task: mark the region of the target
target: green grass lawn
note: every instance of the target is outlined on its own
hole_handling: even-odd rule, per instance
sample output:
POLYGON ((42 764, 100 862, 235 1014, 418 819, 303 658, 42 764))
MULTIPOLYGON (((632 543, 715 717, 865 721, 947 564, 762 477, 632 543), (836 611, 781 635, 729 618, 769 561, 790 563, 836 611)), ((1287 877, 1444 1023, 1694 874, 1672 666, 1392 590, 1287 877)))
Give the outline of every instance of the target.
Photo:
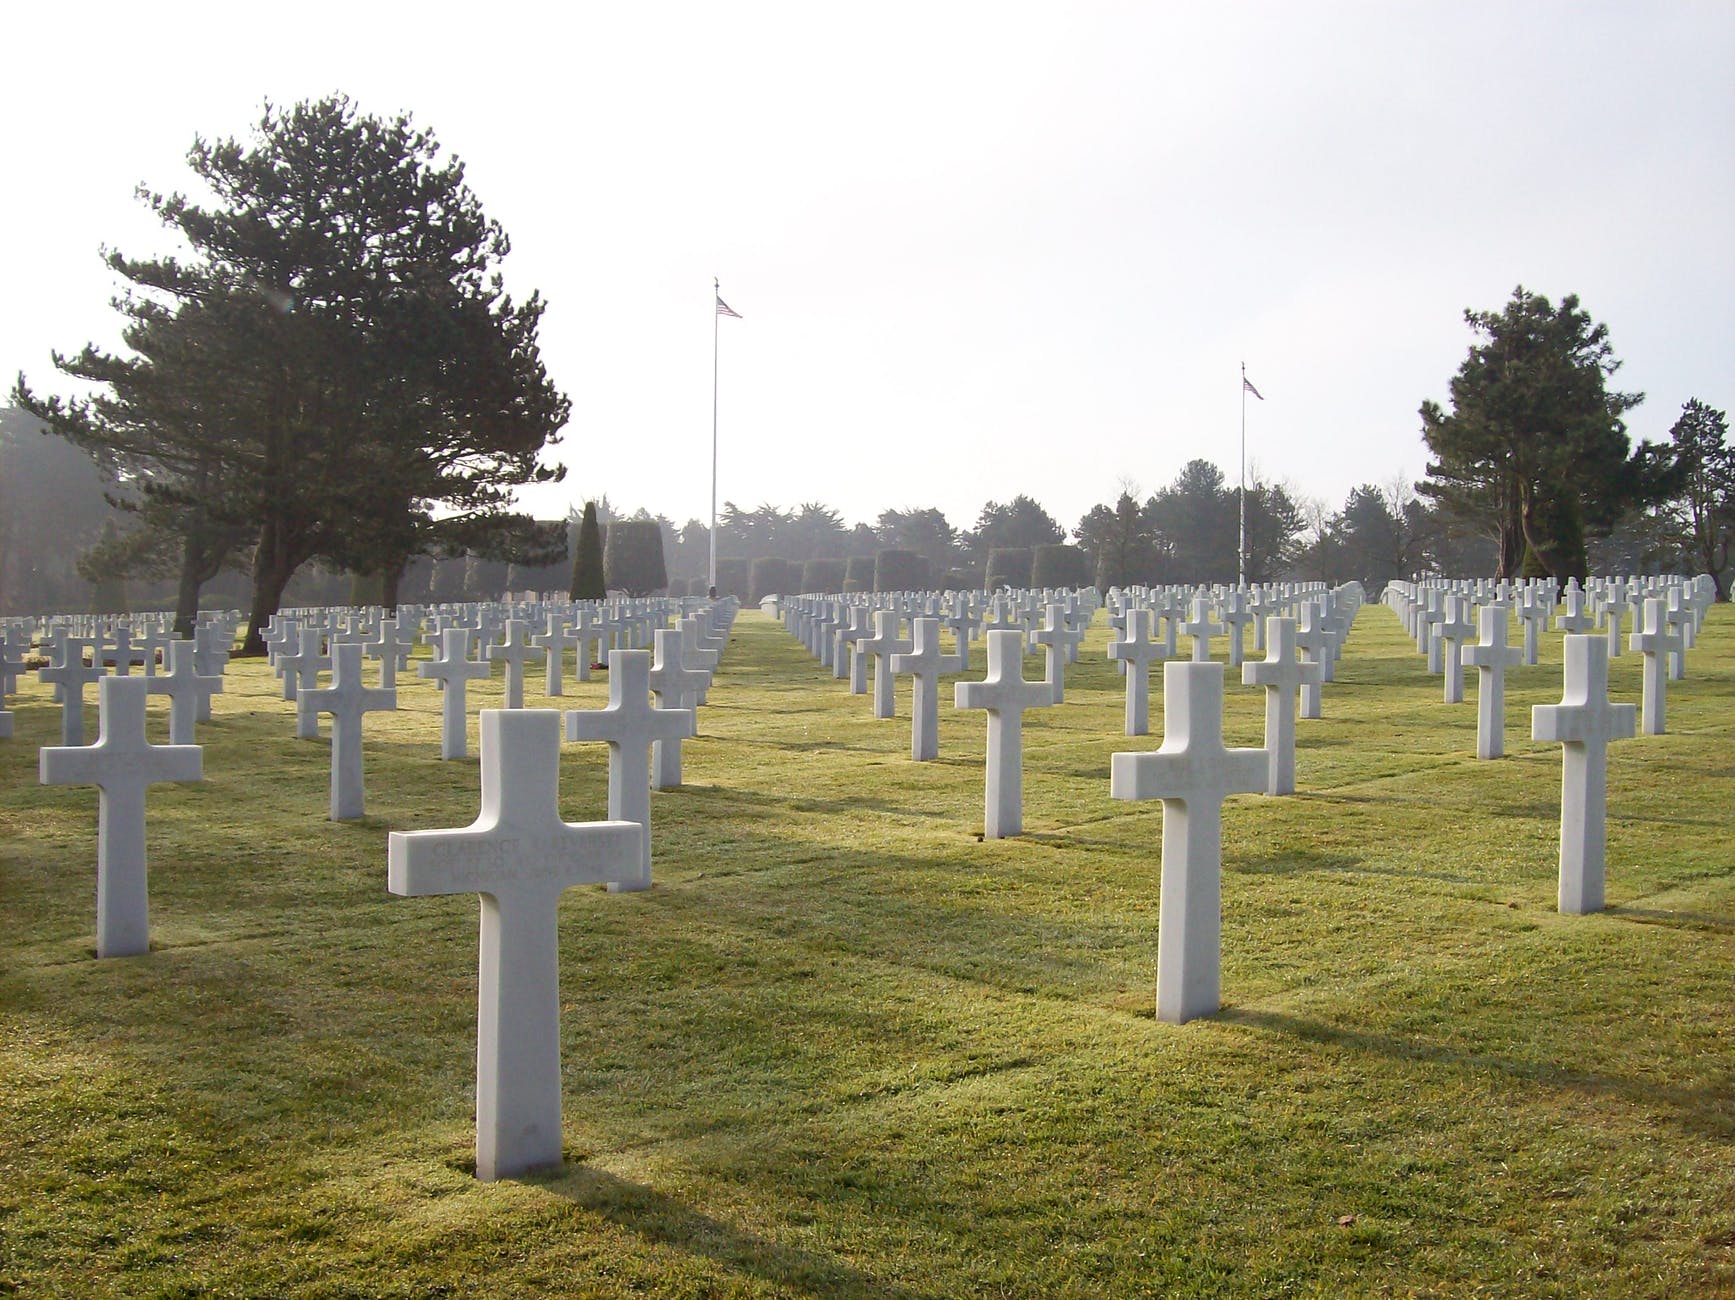
MULTIPOLYGON (((1109 800, 1109 755, 1161 744, 1160 683, 1153 674, 1151 737, 1121 736, 1123 697, 1100 614, 1060 708, 1026 715, 1025 836, 982 843, 984 715, 953 710, 943 681, 940 759, 911 762, 906 681, 896 721, 879 722, 771 619, 744 612, 685 757, 686 787, 652 795, 656 888, 640 895, 570 890, 561 909, 565 1168, 486 1186, 472 1178, 477 911, 475 898, 397 899, 386 892, 386 831, 467 825, 478 811, 478 762, 438 760, 438 693, 406 677, 398 713, 367 718, 368 819, 327 822, 328 744, 293 739, 293 716, 261 662, 235 661, 202 741, 207 781, 150 794, 152 954, 94 960, 95 790, 37 785, 36 746, 58 742, 58 708, 25 684, 0 767, 0 1286, 23 1295, 612 1296, 1735 1295, 1735 610, 1716 608, 1668 701, 1669 733, 1610 749, 1608 911, 1570 918, 1555 913, 1560 748, 1529 742, 1529 706, 1560 700, 1560 638, 1508 679, 1508 758, 1474 760, 1475 702, 1448 706, 1390 610, 1363 609, 1319 721, 1298 723, 1297 796, 1233 798, 1224 808, 1223 1012, 1178 1028, 1153 1018, 1161 806, 1109 800)), ((562 813, 574 821, 605 815, 606 749, 563 747, 562 813)), ((1262 693, 1232 683, 1224 717, 1229 744, 1260 742, 1262 693)), ((607 696, 602 674, 549 704, 598 708, 607 696)), ((1610 665, 1616 698, 1638 700, 1638 658, 1610 665)), ((472 706, 501 702, 499 669, 472 706)), ((156 698, 151 731, 166 740, 166 702, 156 698)))

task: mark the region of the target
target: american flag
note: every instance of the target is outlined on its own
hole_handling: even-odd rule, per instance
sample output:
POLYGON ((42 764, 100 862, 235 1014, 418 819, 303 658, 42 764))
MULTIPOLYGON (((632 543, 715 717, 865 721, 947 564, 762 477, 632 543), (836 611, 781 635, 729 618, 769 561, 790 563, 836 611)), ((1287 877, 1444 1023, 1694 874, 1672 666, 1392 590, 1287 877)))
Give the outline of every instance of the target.
POLYGON ((1252 393, 1257 398, 1262 401, 1264 400, 1262 396, 1258 391, 1244 375, 1243 377, 1243 385, 1244 391, 1252 393))
POLYGON ((725 303, 719 296, 716 296, 716 314, 719 316, 728 316, 741 319, 742 317, 725 303))

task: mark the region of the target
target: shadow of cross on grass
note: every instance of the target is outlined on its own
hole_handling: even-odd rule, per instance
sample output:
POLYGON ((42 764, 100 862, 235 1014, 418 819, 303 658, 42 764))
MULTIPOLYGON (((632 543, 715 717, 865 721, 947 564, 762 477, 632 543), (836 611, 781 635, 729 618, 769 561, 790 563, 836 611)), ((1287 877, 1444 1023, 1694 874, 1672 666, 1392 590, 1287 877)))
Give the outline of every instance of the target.
POLYGON ((645 1240, 649 1244, 703 1257, 727 1268, 797 1293, 819 1297, 888 1297, 894 1300, 941 1300, 949 1294, 941 1291, 917 1291, 894 1285, 812 1251, 790 1247, 741 1231, 700 1212, 665 1194, 579 1162, 570 1156, 560 1173, 525 1175, 524 1182, 543 1188, 645 1240))
POLYGON ((1530 1062, 1342 1026, 1281 1012, 1246 1008, 1226 1008, 1217 1014, 1216 1020, 1295 1037, 1299 1040, 1376 1053, 1393 1059, 1501 1075, 1510 1080, 1577 1092, 1589 1096, 1612 1094, 1639 1106, 1669 1109, 1680 1126, 1690 1133, 1725 1141, 1735 1138, 1735 1079, 1723 1076, 1702 1087, 1670 1086, 1651 1079, 1636 1079, 1584 1071, 1541 1062, 1530 1062))

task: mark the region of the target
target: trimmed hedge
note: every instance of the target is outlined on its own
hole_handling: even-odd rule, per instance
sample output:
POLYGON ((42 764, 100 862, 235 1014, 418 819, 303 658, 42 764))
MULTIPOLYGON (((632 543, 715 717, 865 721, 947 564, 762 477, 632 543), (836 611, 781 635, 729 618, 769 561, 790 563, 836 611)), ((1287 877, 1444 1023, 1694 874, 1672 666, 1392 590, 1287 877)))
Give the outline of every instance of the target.
POLYGON ((988 566, 986 588, 991 591, 1005 586, 1021 590, 1033 586, 1031 579, 1034 557, 1033 548, 1021 547, 1017 548, 997 548, 990 552, 988 566))
POLYGON ((877 553, 874 563, 874 589, 875 593, 926 590, 930 579, 928 562, 925 557, 915 552, 894 548, 885 548, 877 553))

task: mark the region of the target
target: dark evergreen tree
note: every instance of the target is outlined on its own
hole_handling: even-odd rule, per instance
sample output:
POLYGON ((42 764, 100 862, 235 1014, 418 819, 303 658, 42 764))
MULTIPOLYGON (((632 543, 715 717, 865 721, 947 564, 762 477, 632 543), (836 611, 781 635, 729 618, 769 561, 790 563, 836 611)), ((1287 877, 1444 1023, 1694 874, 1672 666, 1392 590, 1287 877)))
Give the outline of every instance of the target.
POLYGON ((267 111, 251 143, 194 141, 189 165, 219 202, 208 210, 178 194, 141 196, 193 249, 192 258, 139 261, 111 252, 108 264, 136 287, 121 301, 135 358, 116 358, 93 350, 55 361, 67 373, 109 386, 102 401, 38 402, 20 377, 19 398, 68 435, 136 467, 164 492, 203 506, 189 520, 245 521, 254 529, 254 592, 246 650, 260 652, 259 633, 296 569, 316 555, 351 570, 381 573, 388 604, 409 559, 507 517, 514 487, 560 477, 536 461, 566 419, 568 402, 546 379, 535 338, 544 306, 536 296, 518 305, 505 293, 497 269, 510 244, 464 183, 463 164, 442 158, 436 140, 403 117, 385 121, 359 114, 346 97, 267 111))
POLYGON ((606 596, 603 536, 598 522, 596 501, 587 501, 581 519, 568 596, 574 600, 600 600, 606 596))
POLYGON ((635 597, 646 596, 666 588, 667 578, 661 525, 654 519, 617 519, 609 526, 604 548, 604 569, 607 588, 635 597))
POLYGON ((1608 532, 1629 509, 1662 499, 1673 488, 1669 460, 1647 444, 1632 449, 1621 416, 1642 401, 1642 394, 1611 392, 1606 383, 1618 368, 1605 325, 1593 321, 1571 294, 1558 305, 1519 286, 1503 311, 1464 313, 1478 340, 1450 384, 1451 413, 1429 400, 1421 406, 1422 433, 1433 457, 1416 489, 1439 505, 1449 519, 1475 528, 1497 543, 1499 576, 1515 576, 1525 569, 1562 578, 1587 576, 1586 537, 1608 532))
POLYGON ((1686 404, 1670 432, 1682 480, 1678 496, 1671 502, 1667 512, 1673 538, 1692 567, 1713 577, 1718 601, 1729 600, 1729 572, 1735 539, 1735 449, 1728 444, 1726 414, 1692 398, 1686 404))

